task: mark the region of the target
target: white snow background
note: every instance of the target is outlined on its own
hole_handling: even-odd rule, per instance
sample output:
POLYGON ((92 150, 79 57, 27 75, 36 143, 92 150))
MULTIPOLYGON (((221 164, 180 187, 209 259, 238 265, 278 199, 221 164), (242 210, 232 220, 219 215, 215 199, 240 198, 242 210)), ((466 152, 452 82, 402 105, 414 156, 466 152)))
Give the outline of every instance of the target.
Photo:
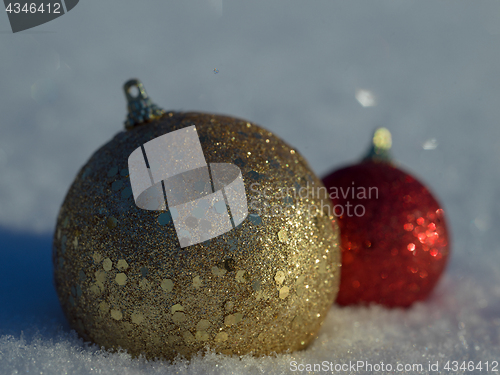
MULTIPOLYGON (((82 0, 70 13, 44 25, 13 35, 5 12, 0 15, 0 374, 271 374, 294 373, 290 362, 305 363, 367 361, 372 364, 423 364, 423 373, 429 373, 428 364, 438 361, 440 374, 457 373, 443 369, 446 361, 482 361, 484 369, 465 372, 484 374, 486 361, 500 361, 500 82, 500 1, 426 0, 337 1, 331 0, 176 1, 82 0), (51 237, 58 209, 78 169, 96 149, 122 129, 126 111, 122 84, 133 76, 141 79, 154 102, 166 109, 206 111, 246 118, 272 131, 299 150, 319 175, 359 159, 366 150, 373 130, 383 124, 393 133, 393 155, 435 193, 445 208, 452 237, 452 257, 445 274, 430 299, 405 310, 379 307, 332 307, 317 340, 305 351, 268 357, 231 357, 209 353, 189 361, 153 362, 131 358, 125 353, 107 353, 81 341, 64 320, 52 282, 51 237)), ((340 373, 371 373, 362 369, 340 373)))

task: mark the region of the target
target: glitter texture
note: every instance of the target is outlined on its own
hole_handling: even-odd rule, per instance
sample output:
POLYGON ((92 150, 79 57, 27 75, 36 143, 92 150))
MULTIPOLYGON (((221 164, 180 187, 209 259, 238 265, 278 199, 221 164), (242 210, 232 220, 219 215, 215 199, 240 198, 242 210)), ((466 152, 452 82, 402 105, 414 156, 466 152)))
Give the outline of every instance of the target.
POLYGON ((144 354, 149 358, 159 357, 171 359, 179 354, 189 357, 207 346, 220 353, 258 355, 303 349, 314 339, 336 295, 340 279, 340 251, 338 229, 332 217, 317 208, 331 205, 326 197, 289 197, 285 200, 279 191, 289 188, 323 187, 321 181, 316 177, 300 154, 271 133, 254 124, 234 118, 207 114, 169 112, 162 118, 120 133, 95 153, 81 170, 72 184, 59 213, 54 240, 55 285, 64 311, 71 325, 83 338, 108 348, 124 348, 134 355, 144 354), (148 141, 169 132, 195 124, 205 156, 212 162, 232 162, 241 169, 248 201, 249 216, 233 230, 212 240, 180 249, 170 211, 148 211, 137 208, 131 195, 127 164, 129 154, 148 141), (267 208, 286 207, 284 212, 277 214, 267 208))
POLYGON ((362 163, 339 170, 327 176, 323 180, 333 201, 335 213, 339 214, 342 207, 344 214, 338 220, 341 231, 342 265, 340 290, 336 302, 343 305, 375 302, 389 306, 409 306, 415 301, 425 299, 433 289, 445 268, 449 252, 448 241, 448 233, 442 208, 426 187, 413 177, 385 161, 366 160, 362 163), (356 210, 357 205, 364 206, 364 215, 360 207, 356 210), (351 205, 349 212, 347 204, 351 205))

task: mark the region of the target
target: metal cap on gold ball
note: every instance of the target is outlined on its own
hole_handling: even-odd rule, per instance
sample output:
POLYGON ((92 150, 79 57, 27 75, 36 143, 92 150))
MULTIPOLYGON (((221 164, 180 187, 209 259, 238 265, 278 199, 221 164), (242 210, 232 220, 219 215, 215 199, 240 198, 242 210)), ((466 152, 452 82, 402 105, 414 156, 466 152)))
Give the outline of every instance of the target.
POLYGON ((129 111, 125 124, 126 128, 93 154, 77 175, 66 196, 59 213, 54 239, 53 253, 55 285, 64 311, 71 325, 84 339, 109 349, 125 349, 131 354, 172 359, 179 355, 189 357, 206 347, 223 354, 268 354, 303 349, 314 339, 338 291, 340 270, 339 234, 325 188, 299 153, 270 132, 250 122, 232 117, 202 113, 165 111, 153 104, 140 81, 132 79, 124 85, 129 111), (225 165, 232 174, 231 181, 218 173, 225 165), (172 149, 179 150, 185 159, 172 157, 172 149), (169 146, 167 140, 182 139, 174 146, 169 146), (176 170, 180 162, 190 167, 185 170, 176 170), (189 186, 188 191, 179 193, 179 186, 189 186), (183 136, 192 140, 194 146, 183 141, 183 136), (165 179, 158 171, 171 174, 165 179))

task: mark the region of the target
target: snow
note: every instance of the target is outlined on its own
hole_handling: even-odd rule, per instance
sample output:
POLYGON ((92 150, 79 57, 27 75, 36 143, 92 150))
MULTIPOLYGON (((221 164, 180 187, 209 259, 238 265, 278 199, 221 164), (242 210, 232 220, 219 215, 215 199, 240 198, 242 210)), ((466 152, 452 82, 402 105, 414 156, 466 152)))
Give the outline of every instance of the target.
MULTIPOLYGON (((3 237, 17 250, 15 255, 2 254, 0 283, 9 290, 2 300, 8 306, 0 314, 0 374, 32 373, 39 374, 259 374, 285 374, 302 364, 345 364, 362 362, 374 365, 416 365, 421 364, 426 374, 429 364, 438 362, 441 371, 448 361, 498 362, 500 331, 500 279, 498 269, 498 256, 492 257, 489 267, 481 261, 453 265, 431 298, 408 309, 388 309, 380 306, 360 307, 332 307, 316 341, 305 351, 258 358, 248 355, 241 358, 215 354, 210 352, 202 353, 190 361, 178 360, 173 363, 132 358, 126 353, 109 353, 82 341, 67 325, 59 308, 56 295, 52 286, 50 260, 50 237, 4 233, 3 237)), ((355 370, 335 373, 370 374, 363 367, 355 370)))
MULTIPOLYGON (((422 372, 410 370, 405 373, 438 373, 428 370, 429 361, 443 373, 463 372, 443 369, 447 361, 481 361, 484 369, 467 372, 485 373, 485 362, 500 361, 500 247, 495 226, 500 223, 500 125, 500 2, 382 0, 378 2, 342 1, 255 0, 249 3, 215 1, 164 2, 87 1, 81 1, 71 12, 43 26, 16 34, 10 32, 6 13, 0 13, 0 289, 0 374, 213 374, 300 373, 298 365, 365 361, 371 364, 391 364, 395 374, 397 364, 423 364, 422 372), (78 169, 95 150, 122 128, 126 109, 121 87, 131 77, 140 78, 155 103, 167 109, 194 110, 234 115, 259 123, 298 148, 318 175, 357 160, 366 150, 372 130, 382 125, 392 130, 394 156, 433 190, 444 206, 452 236, 452 258, 444 276, 430 299, 405 310, 378 307, 332 307, 317 340, 305 351, 268 357, 229 357, 208 352, 187 362, 179 360, 172 364, 131 358, 125 353, 107 353, 81 341, 67 325, 52 284, 51 237, 59 205, 78 169)), ((364 367, 335 373, 370 374, 364 367)))

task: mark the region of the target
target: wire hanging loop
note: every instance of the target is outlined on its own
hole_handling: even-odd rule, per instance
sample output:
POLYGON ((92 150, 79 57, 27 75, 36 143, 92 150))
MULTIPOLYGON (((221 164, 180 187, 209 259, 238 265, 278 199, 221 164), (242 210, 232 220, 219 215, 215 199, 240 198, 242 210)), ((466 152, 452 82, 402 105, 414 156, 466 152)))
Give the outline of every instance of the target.
POLYGON ((155 104, 154 104, 149 97, 141 81, 137 79, 131 79, 124 84, 123 88, 127 101, 128 113, 125 122, 125 128, 128 130, 135 128, 136 126, 144 124, 160 118, 167 112, 155 104), (134 89, 138 93, 134 95, 132 92, 134 89))

